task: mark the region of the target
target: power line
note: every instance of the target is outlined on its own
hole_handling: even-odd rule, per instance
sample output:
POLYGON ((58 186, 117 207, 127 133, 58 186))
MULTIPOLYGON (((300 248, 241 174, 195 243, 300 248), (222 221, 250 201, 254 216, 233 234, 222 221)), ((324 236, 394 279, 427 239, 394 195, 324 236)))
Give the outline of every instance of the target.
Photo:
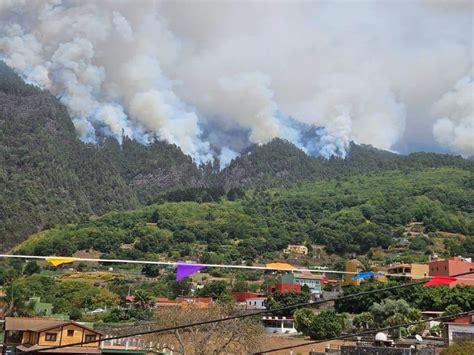
POLYGON ((0 254, 0 258, 38 259, 43 260, 51 259, 64 260, 64 263, 70 263, 78 261, 105 263, 117 263, 140 264, 146 264, 168 266, 191 265, 216 268, 245 269, 277 271, 288 271, 311 272, 345 273, 358 274, 355 272, 348 272, 333 270, 328 270, 323 267, 307 268, 286 267, 284 268, 279 267, 263 266, 236 265, 226 264, 208 264, 200 263, 192 264, 194 263, 177 262, 165 261, 143 260, 117 259, 108 259, 86 258, 73 257, 51 256, 24 255, 8 254, 0 254))
MULTIPOLYGON (((37 352, 87 344, 114 340, 137 336, 169 332, 187 328, 239 319, 247 318, 265 314, 291 310, 300 307, 317 305, 325 303, 349 299, 380 292, 390 291, 396 289, 419 285, 425 282, 425 280, 415 282, 392 286, 385 288, 372 290, 329 299, 325 299, 311 302, 307 302, 288 306, 270 310, 265 310, 248 313, 210 320, 180 325, 166 328, 156 329, 151 329, 147 331, 136 332, 118 336, 114 336, 97 340, 89 341, 84 341, 63 345, 53 346, 39 350, 25 352, 37 352)), ((474 273, 474 271, 467 272, 454 275, 452 277, 465 275, 474 273)))
MULTIPOLYGON (((48 261, 48 259, 63 260, 63 263, 70 263, 83 261, 86 262, 109 263, 120 263, 144 265, 142 264, 180 267, 180 265, 193 265, 214 268, 241 269, 269 271, 305 272, 332 274, 342 274, 355 275, 359 273, 357 272, 334 270, 330 270, 324 267, 305 268, 289 267, 258 266, 223 264, 213 264, 176 262, 166 261, 142 260, 116 259, 108 259, 86 258, 75 257, 53 256, 23 255, 11 254, 0 254, 0 258, 7 258, 30 259, 44 260, 48 261)), ((373 277, 382 276, 397 277, 404 278, 409 277, 409 275, 399 274, 390 274, 381 272, 377 272, 373 277)))
POLYGON ((283 350, 288 350, 304 346, 315 344, 322 343, 330 341, 351 338, 358 336, 367 335, 380 332, 393 330, 394 329, 416 325, 432 321, 440 321, 447 320, 461 316, 469 315, 474 314, 474 311, 468 311, 450 315, 437 317, 426 320, 422 320, 414 322, 393 326, 388 327, 369 330, 357 333, 343 335, 331 338, 326 339, 318 340, 311 342, 303 343, 295 345, 276 348, 265 350, 266 351, 251 353, 254 355, 259 355, 273 352, 283 350))

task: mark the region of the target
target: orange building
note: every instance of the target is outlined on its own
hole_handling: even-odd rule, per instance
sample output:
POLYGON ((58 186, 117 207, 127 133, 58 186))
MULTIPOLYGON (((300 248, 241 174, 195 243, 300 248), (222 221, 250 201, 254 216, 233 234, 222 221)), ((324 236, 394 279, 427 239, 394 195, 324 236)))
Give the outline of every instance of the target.
MULTIPOLYGON (((429 276, 454 276, 454 275, 466 272, 474 271, 474 263, 469 260, 471 259, 466 259, 459 257, 452 257, 446 260, 434 260, 429 263, 429 276)), ((467 285, 474 286, 474 273, 472 274, 463 276, 458 280, 449 284, 450 287, 453 287, 457 285, 467 285), (463 277, 471 280, 462 280, 463 277)))
POLYGON ((429 273, 429 264, 409 263, 396 263, 392 264, 388 267, 388 274, 397 275, 402 275, 410 279, 415 280, 427 278, 429 273))
POLYGON ((66 321, 40 318, 5 317, 4 330, 5 328, 5 337, 4 344, 5 348, 16 348, 16 352, 27 352, 39 351, 42 353, 51 353, 60 354, 64 353, 71 354, 98 354, 101 352, 99 348, 99 342, 92 342, 101 338, 101 333, 90 328, 73 321, 66 321), (91 342, 77 346, 72 345, 61 349, 56 349, 46 350, 50 347, 79 343, 81 342, 91 342))

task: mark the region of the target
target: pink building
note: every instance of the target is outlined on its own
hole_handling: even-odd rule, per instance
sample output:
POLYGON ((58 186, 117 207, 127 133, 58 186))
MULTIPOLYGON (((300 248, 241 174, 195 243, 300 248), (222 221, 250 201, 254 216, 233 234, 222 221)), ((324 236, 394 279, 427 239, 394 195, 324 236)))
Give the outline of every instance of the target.
POLYGON ((459 257, 452 257, 446 260, 434 260, 429 263, 429 276, 453 276, 461 273, 468 272, 473 272, 473 274, 462 276, 461 275, 460 279, 450 284, 450 287, 453 287, 457 285, 467 285, 474 286, 474 267, 474 263, 470 259, 466 259, 459 257), (469 280, 462 280, 462 278, 471 279, 469 280))

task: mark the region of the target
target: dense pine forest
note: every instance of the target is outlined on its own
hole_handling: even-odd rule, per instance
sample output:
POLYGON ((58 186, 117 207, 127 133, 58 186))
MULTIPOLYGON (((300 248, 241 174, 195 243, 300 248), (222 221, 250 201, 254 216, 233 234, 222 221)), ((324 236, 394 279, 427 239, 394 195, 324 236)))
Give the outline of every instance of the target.
POLYGON ((233 188, 224 196, 215 198, 216 202, 165 202, 128 212, 114 212, 84 223, 58 227, 35 235, 19 246, 20 253, 47 255, 71 255, 80 250, 93 250, 101 252, 104 258, 125 258, 132 259, 147 258, 163 260, 191 259, 209 263, 234 263, 263 261, 278 258, 282 250, 289 244, 307 244, 314 255, 313 245, 323 246, 325 253, 345 256, 367 254, 373 259, 386 260, 392 257, 427 259, 429 254, 436 254, 474 256, 474 187, 471 172, 454 168, 430 168, 421 170, 377 172, 316 182, 304 183, 288 188, 258 188, 245 191, 240 188, 233 188), (406 226, 415 223, 419 233, 406 233, 406 226))
MULTIPOLYGON (((307 239, 330 246, 331 252, 365 252, 372 246, 387 247, 396 227, 417 218, 413 213, 402 214, 402 205, 393 205, 400 196, 413 196, 405 208, 423 205, 427 195, 429 208, 434 210, 428 224, 442 230, 472 234, 472 175, 474 163, 460 157, 430 153, 419 153, 403 156, 352 143, 347 159, 326 159, 310 157, 289 142, 277 139, 265 145, 250 147, 221 172, 218 160, 199 167, 176 146, 157 141, 145 146, 125 137, 121 145, 115 139, 100 137, 95 144, 84 144, 76 136, 72 122, 65 108, 50 94, 25 83, 4 64, 0 62, 0 249, 7 250, 33 233, 67 223, 79 223, 80 229, 93 223, 94 228, 110 219, 110 215, 93 222, 88 222, 90 217, 113 211, 122 211, 150 205, 154 206, 130 213, 130 216, 142 216, 130 226, 108 233, 117 245, 124 242, 122 234, 147 220, 155 209, 162 219, 177 210, 177 215, 210 209, 218 213, 235 213, 241 222, 233 226, 216 226, 219 222, 208 221, 210 231, 185 228, 179 220, 169 221, 173 226, 155 228, 153 233, 166 236, 167 243, 160 243, 160 250, 148 251, 140 233, 127 237, 128 242, 140 241, 133 250, 140 252, 160 252, 168 247, 185 255, 184 244, 187 238, 208 244, 207 254, 223 249, 232 239, 236 244, 226 252, 217 253, 228 259, 249 259, 252 255, 275 251, 289 242, 301 242, 307 239), (362 187, 365 182, 371 188, 379 187, 382 200, 374 200, 369 211, 362 207, 369 202, 362 187), (410 176, 414 184, 419 183, 417 174, 432 174, 424 189, 416 190, 404 180, 410 176), (184 229, 192 235, 177 243, 170 235, 184 229), (353 225, 368 230, 357 232, 338 221, 354 218, 353 225), (431 185, 430 179, 444 181, 437 189, 431 185), (443 223, 439 211, 451 212, 443 223), (373 222, 365 227, 363 221, 373 222), (350 210, 359 205, 359 211, 350 210), (335 194, 325 196, 324 191, 335 194), (180 201, 190 203, 172 204, 180 201)), ((84 248, 78 240, 67 244, 69 248, 84 248)))

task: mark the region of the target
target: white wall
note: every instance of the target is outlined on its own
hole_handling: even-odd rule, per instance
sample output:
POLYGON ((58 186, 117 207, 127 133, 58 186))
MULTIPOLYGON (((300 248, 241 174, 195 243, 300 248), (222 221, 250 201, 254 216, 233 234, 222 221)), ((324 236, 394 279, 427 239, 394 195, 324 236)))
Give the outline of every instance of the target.
POLYGON ((448 334, 449 344, 452 344, 453 340, 453 333, 467 333, 472 335, 470 336, 474 336, 474 324, 449 324, 448 327, 448 334))

